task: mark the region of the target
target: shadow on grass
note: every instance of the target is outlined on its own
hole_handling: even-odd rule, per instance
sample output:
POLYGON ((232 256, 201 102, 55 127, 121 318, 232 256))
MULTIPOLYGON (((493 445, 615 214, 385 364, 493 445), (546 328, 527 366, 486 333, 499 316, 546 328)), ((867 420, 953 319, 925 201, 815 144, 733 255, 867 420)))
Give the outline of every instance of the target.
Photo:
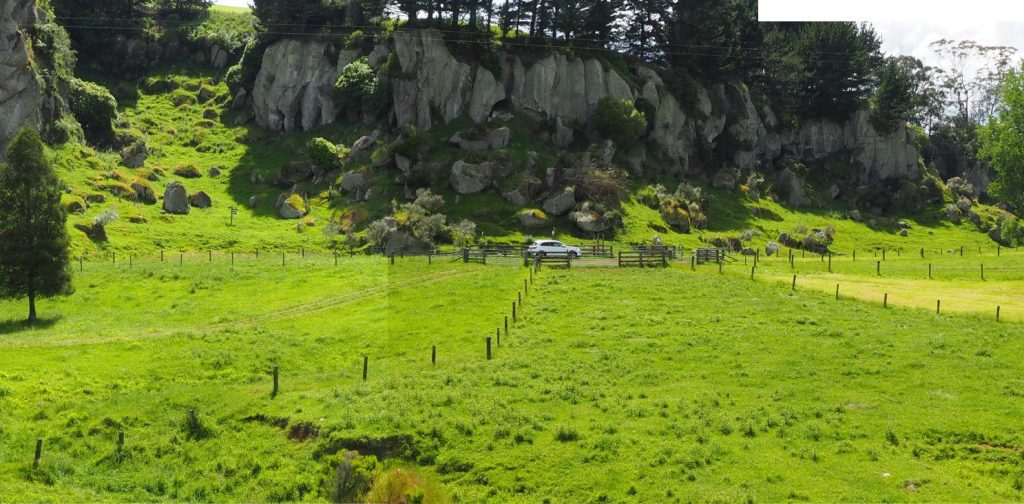
POLYGON ((53 326, 64 317, 57 315, 52 317, 39 318, 35 323, 30 323, 25 319, 8 320, 0 322, 0 335, 5 335, 18 333, 24 331, 32 330, 47 329, 53 326))

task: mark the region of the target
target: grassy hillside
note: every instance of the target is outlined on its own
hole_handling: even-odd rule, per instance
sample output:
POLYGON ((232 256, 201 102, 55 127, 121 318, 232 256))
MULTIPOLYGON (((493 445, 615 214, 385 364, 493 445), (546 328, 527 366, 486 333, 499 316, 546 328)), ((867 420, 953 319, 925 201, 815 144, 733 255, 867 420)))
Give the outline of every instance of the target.
MULTIPOLYGON (((374 476, 367 499, 393 502, 407 493, 426 496, 426 502, 525 502, 745 500, 966 501, 1019 501, 1024 485, 1020 436, 1022 326, 986 316, 936 316, 926 310, 833 298, 832 294, 762 278, 752 283, 735 264, 721 276, 714 267, 643 270, 584 268, 541 270, 492 360, 486 361, 484 339, 501 326, 528 275, 524 268, 398 259, 394 267, 379 258, 286 257, 237 258, 233 270, 228 258, 196 255, 177 262, 85 263, 72 297, 40 304, 44 324, 32 331, 21 326, 22 303, 0 302, 0 494, 38 501, 186 499, 205 500, 331 500, 348 451, 363 454, 349 463, 374 476), (45 438, 41 467, 30 469, 36 437, 45 438), (271 397, 271 369, 280 365, 280 394, 271 397), (363 355, 369 358, 368 381, 361 378, 363 355), (119 453, 115 440, 123 430, 126 446, 119 453), (188 423, 189 409, 197 410, 197 425, 188 423), (437 365, 430 364, 431 346, 437 347, 437 365)), ((972 282, 976 292, 1005 281, 972 282)), ((945 280, 933 280, 932 292, 945 290, 945 280)), ((798 265, 802 275, 813 266, 810 259, 798 265)))
MULTIPOLYGON (((274 204, 284 189, 271 185, 279 170, 290 162, 309 159, 307 143, 317 136, 348 145, 379 126, 347 122, 307 133, 272 134, 250 122, 236 127, 237 112, 228 110, 231 97, 216 71, 192 67, 176 67, 159 72, 137 83, 105 82, 120 100, 123 124, 145 135, 153 152, 142 169, 120 167, 120 156, 72 144, 56 147, 54 155, 58 169, 71 190, 65 202, 88 206, 81 215, 72 216, 69 225, 88 222, 105 210, 116 207, 122 218, 108 228, 108 240, 92 242, 72 227, 75 255, 92 255, 110 252, 156 255, 159 249, 171 251, 231 251, 321 249, 327 244, 322 229, 331 218, 351 217, 358 229, 390 212, 392 200, 404 202, 403 188, 393 183, 397 168, 373 168, 369 153, 347 161, 346 168, 367 173, 373 182, 370 201, 355 203, 350 195, 330 200, 327 181, 307 187, 311 212, 299 232, 297 222, 278 218, 274 204), (212 209, 193 209, 188 216, 171 216, 162 212, 162 202, 147 204, 137 202, 129 186, 140 179, 160 197, 170 180, 183 180, 189 192, 204 191, 212 197, 212 209), (200 178, 184 179, 174 171, 195 166, 200 178), (232 206, 239 211, 233 226, 228 226, 232 206), (254 208, 247 205, 254 195, 260 200, 254 208), (222 172, 218 178, 209 175, 213 167, 222 172)), ((761 233, 748 244, 757 248, 800 225, 809 228, 833 226, 836 230, 834 250, 891 248, 991 247, 995 244, 971 224, 953 225, 941 218, 942 208, 931 207, 916 215, 874 217, 874 226, 846 219, 846 208, 836 206, 815 210, 783 207, 767 198, 753 201, 738 191, 710 190, 708 180, 691 180, 710 196, 707 230, 684 234, 673 232, 659 213, 630 198, 622 206, 624 228, 606 238, 623 243, 648 241, 658 232, 666 242, 693 247, 711 238, 735 236, 748 229, 761 233), (897 235, 896 222, 902 217, 914 226, 907 238, 897 235)), ((532 134, 540 125, 518 116, 510 121, 493 121, 490 127, 509 126, 514 138, 509 148, 486 154, 467 154, 447 144, 448 137, 468 124, 460 121, 431 131, 421 140, 431 148, 425 162, 434 163, 438 171, 427 183, 446 197, 444 212, 450 222, 467 218, 476 222, 483 240, 522 241, 530 234, 515 220, 516 209, 493 189, 477 195, 455 195, 446 179, 454 160, 500 159, 521 167, 529 151, 537 152, 536 175, 543 179, 543 168, 554 163, 556 152, 532 134)), ((557 237, 576 242, 584 239, 565 218, 554 219, 557 237)), ((634 179, 632 189, 639 190, 645 183, 634 179)), ((533 233, 550 236, 550 227, 533 233)), ((675 185, 666 180, 670 191, 675 185)))

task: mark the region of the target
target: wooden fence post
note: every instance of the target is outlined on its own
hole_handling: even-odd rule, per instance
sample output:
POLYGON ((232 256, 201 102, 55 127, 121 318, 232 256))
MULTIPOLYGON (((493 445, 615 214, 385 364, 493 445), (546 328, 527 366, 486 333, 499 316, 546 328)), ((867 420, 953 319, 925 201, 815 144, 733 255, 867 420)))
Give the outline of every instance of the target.
POLYGON ((984 264, 981 264, 980 266, 981 280, 984 281, 985 279, 984 268, 984 264))
POLYGON ((752 266, 751 269, 751 280, 754 280, 754 277, 756 266, 752 266))
POLYGON ((501 340, 501 333, 500 328, 496 328, 496 343, 500 348, 501 340))
POLYGON ((832 255, 830 251, 828 254, 828 270, 831 274, 832 270, 832 255))
POLYGON ((272 397, 276 397, 278 392, 279 374, 279 368, 275 365, 273 368, 273 384, 272 397))
POLYGON ((431 359, 431 363, 432 365, 436 365, 436 345, 432 345, 431 359))
POLYGON ((1000 311, 1001 307, 997 305, 996 314, 996 321, 999 322, 1000 318, 1000 311))
POLYGON ((491 354, 492 356, 491 347, 491 337, 487 336, 489 337, 486 337, 486 358, 487 360, 491 360, 491 354))
POLYGON ((42 438, 37 438, 36 442, 35 451, 34 457, 33 468, 34 469, 38 468, 41 459, 43 440, 42 438))
POLYGON ((792 278, 792 285, 791 290, 795 291, 795 287, 796 283, 797 275, 794 274, 792 278))
POLYGON ((179 266, 183 266, 183 253, 180 253, 179 256, 179 266))
POLYGON ((932 279, 932 265, 930 262, 928 265, 928 278, 931 279, 932 279))
POLYGON ((940 314, 941 310, 941 300, 937 300, 936 303, 936 314, 940 314))
POLYGON ((367 380, 368 372, 368 356, 364 355, 363 363, 362 378, 364 382, 367 380))
POLYGON ((124 447, 124 440, 125 438, 124 431, 119 431, 118 438, 117 446, 117 450, 118 452, 122 452, 124 447))
POLYGON ((839 300, 839 292, 840 284, 837 283, 836 286, 836 291, 835 296, 836 300, 839 300))
POLYGON ((886 292, 884 295, 883 304, 883 308, 887 308, 887 303, 888 295, 886 292))
POLYGON ((514 300, 512 303, 512 316, 513 322, 515 322, 517 318, 516 309, 516 303, 514 300))
POLYGON ((876 274, 880 276, 880 265, 881 261, 876 261, 876 274))
POLYGON ((395 258, 394 253, 391 253, 390 256, 390 265, 394 265, 395 263, 395 258))

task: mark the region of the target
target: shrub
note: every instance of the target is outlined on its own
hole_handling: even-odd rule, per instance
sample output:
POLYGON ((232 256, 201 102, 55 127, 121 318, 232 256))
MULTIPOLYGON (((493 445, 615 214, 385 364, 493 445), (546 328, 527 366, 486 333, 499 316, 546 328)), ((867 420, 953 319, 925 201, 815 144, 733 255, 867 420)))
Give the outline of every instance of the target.
POLYGON ((702 209, 697 203, 691 202, 688 206, 689 215, 691 228, 704 229, 707 227, 707 218, 702 209))
POLYGON ((224 77, 224 81, 233 96, 237 94, 238 90, 243 87, 243 70, 240 63, 230 67, 227 71, 224 77))
POLYGON ((374 112, 380 110, 386 99, 386 95, 390 94, 386 86, 367 62, 366 58, 360 58, 344 67, 338 79, 335 84, 334 95, 335 102, 340 110, 368 112, 374 112))
POLYGON ((637 190, 636 197, 637 201, 646 206, 653 209, 657 209, 660 203, 660 199, 655 186, 649 185, 637 190))
POLYGON ((375 456, 359 456, 351 452, 343 451, 331 456, 327 461, 328 473, 321 483, 333 502, 353 502, 361 500, 371 486, 374 476, 378 469, 378 462, 375 456))
POLYGON ((414 237, 428 244, 435 244, 444 234, 446 217, 442 214, 434 214, 416 219, 411 225, 412 233, 414 237))
POLYGON ((556 431, 555 436, 555 440, 562 442, 570 442, 575 441, 579 439, 579 435, 578 431, 574 428, 567 426, 559 426, 556 431))
POLYGON ((1001 239, 1006 243, 1014 246, 1018 246, 1024 244, 1024 226, 1022 226, 1019 218, 1015 217, 1008 217, 1002 221, 1000 231, 1001 239))
POLYGON ((466 220, 461 221, 450 225, 449 229, 453 242, 457 245, 461 247, 468 245, 472 242, 476 234, 476 225, 473 221, 466 220))
POLYGON ((376 246, 384 242, 390 234, 391 229, 383 219, 379 219, 370 223, 366 230, 366 239, 371 245, 376 246))
POLYGON ((598 103, 597 109, 593 119, 595 128, 606 138, 610 139, 620 146, 628 146, 643 137, 647 129, 647 118, 643 113, 639 112, 630 100, 620 100, 609 97, 604 97, 598 103))
POLYGON ((436 194, 427 188, 421 188, 416 191, 416 197, 414 204, 424 209, 429 212, 436 212, 442 209, 444 205, 444 199, 442 195, 436 194))
POLYGON ((326 170, 336 167, 339 162, 339 155, 337 147, 329 141, 323 138, 318 138, 313 139, 309 144, 309 154, 314 164, 326 170))
POLYGON ((675 197, 667 197, 661 200, 660 207, 660 212, 665 222, 680 232, 687 233, 690 231, 690 218, 688 210, 685 204, 675 197))
POLYGON ((72 79, 70 89, 69 104, 72 112, 80 123, 89 142, 96 144, 109 144, 114 137, 113 122, 117 115, 117 102, 108 90, 100 85, 78 79, 72 79))

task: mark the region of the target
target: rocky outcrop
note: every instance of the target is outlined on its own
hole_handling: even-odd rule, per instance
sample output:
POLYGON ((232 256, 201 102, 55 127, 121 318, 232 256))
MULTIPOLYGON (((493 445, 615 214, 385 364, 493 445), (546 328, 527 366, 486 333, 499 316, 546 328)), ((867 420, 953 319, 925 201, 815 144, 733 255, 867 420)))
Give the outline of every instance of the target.
MULTIPOLYGON (((401 128, 411 124, 422 130, 466 116, 479 125, 507 108, 553 122, 550 139, 558 149, 569 149, 577 132, 586 132, 600 100, 605 97, 632 100, 650 112, 647 144, 665 163, 671 175, 684 176, 695 166, 744 174, 772 164, 787 154, 804 163, 842 154, 857 168, 856 177, 860 183, 889 178, 912 178, 919 175, 918 154, 911 135, 904 126, 885 134, 873 128, 868 110, 859 111, 843 123, 822 119, 804 120, 797 131, 786 131, 770 108, 756 103, 746 85, 736 82, 702 84, 683 76, 670 88, 653 68, 635 64, 627 76, 600 59, 553 53, 531 62, 514 53, 499 53, 500 76, 479 61, 459 59, 447 46, 442 35, 434 30, 402 30, 373 49, 369 61, 376 66, 393 54, 398 68, 390 73, 392 96, 392 125, 401 128), (725 147, 729 152, 716 151, 724 165, 704 167, 708 152, 725 147)), ((341 50, 329 43, 285 39, 268 47, 252 96, 257 121, 275 131, 307 130, 334 120, 333 85, 344 65, 358 57, 357 52, 341 50)), ((459 135, 452 141, 466 149, 497 148, 459 135)))
POLYGON ((575 206, 575 191, 573 187, 567 187, 546 200, 543 205, 544 212, 554 215, 563 215, 575 206))
POLYGON ((262 65, 252 91, 253 104, 257 123, 273 131, 306 131, 334 122, 338 112, 333 99, 333 87, 344 67, 356 59, 357 53, 353 51, 336 49, 334 45, 322 42, 286 39, 271 45, 263 55, 262 65))
POLYGON ((593 210, 590 205, 585 203, 582 208, 578 211, 570 213, 569 218, 579 229, 594 233, 598 233, 606 231, 610 228, 610 222, 599 213, 593 210))
POLYGON ((178 181, 173 181, 168 183, 165 189, 163 208, 165 212, 172 214, 180 214, 184 215, 189 213, 190 207, 190 201, 188 193, 183 184, 178 181))
POLYGON ((860 182, 893 178, 914 178, 921 172, 918 163, 918 152, 906 126, 899 126, 892 133, 885 134, 879 133, 870 122, 870 114, 866 109, 856 113, 843 125, 827 120, 807 120, 796 135, 794 141, 785 148, 800 159, 807 161, 822 159, 837 153, 848 152, 852 163, 858 167, 857 177, 860 182))
POLYGON ((452 186, 455 191, 461 194, 468 194, 481 192, 492 184, 494 174, 492 164, 487 162, 478 164, 472 164, 460 160, 455 162, 452 167, 450 181, 452 186))
POLYGON ((31 64, 28 46, 29 41, 23 30, 35 24, 36 18, 35 0, 0 0, 0 119, 0 162, 5 159, 8 146, 21 128, 28 125, 39 130, 42 120, 41 109, 43 98, 42 85, 31 64))
POLYGON ((525 228, 532 229, 543 227, 549 223, 548 218, 541 210, 535 209, 524 209, 517 213, 516 216, 521 225, 525 228))

